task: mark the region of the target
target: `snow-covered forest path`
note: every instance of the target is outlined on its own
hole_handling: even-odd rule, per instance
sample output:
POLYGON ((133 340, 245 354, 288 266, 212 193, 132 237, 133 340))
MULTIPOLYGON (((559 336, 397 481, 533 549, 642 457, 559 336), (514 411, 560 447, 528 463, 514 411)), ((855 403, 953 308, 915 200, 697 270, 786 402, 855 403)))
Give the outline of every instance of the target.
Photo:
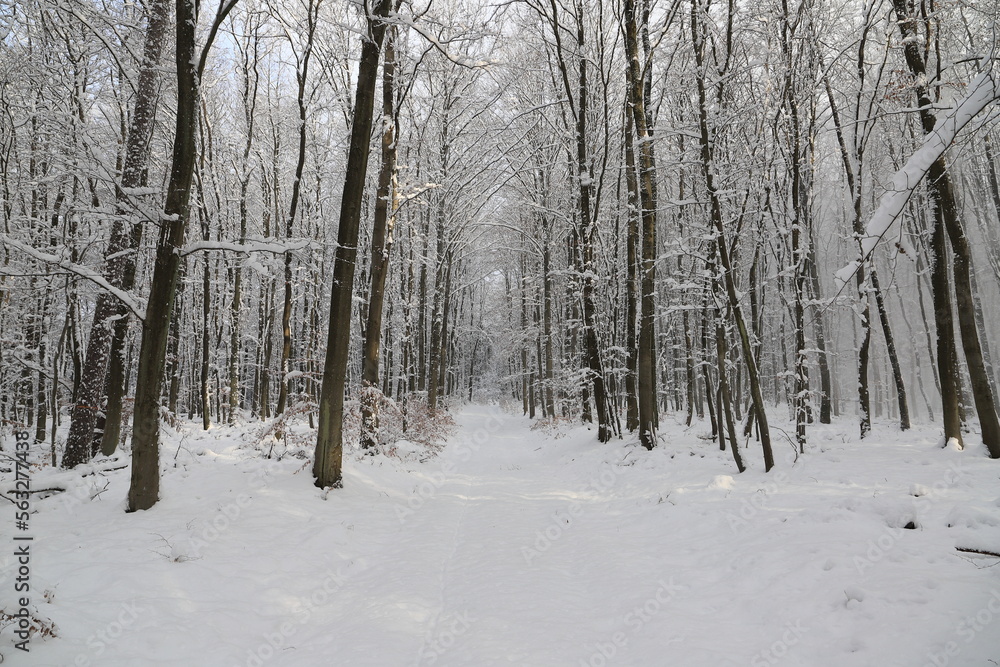
MULTIPOLYGON (((36 501, 32 583, 38 616, 56 622, 59 637, 34 640, 29 660, 1 645, 5 666, 14 665, 377 667, 520 665, 534 667, 791 665, 840 667, 949 665, 988 666, 1000 653, 1000 569, 993 558, 958 553, 956 546, 995 550, 1000 543, 996 466, 979 451, 939 449, 934 428, 903 435, 884 424, 863 445, 845 436, 853 422, 814 430, 811 451, 795 463, 784 445, 778 469, 765 475, 753 442, 746 451, 752 470, 738 476, 729 455, 706 438, 705 427, 664 423, 661 446, 648 453, 631 440, 599 444, 592 429, 564 424, 555 436, 493 406, 459 410, 456 430, 438 457, 349 456, 345 460, 345 488, 325 493, 312 486, 307 461, 290 453, 269 460, 251 445, 252 429, 190 428, 165 436, 161 500, 150 512, 123 513, 127 468, 85 477, 58 471, 40 472, 35 488, 76 480, 70 492, 36 501)), ((0 578, 9 577, 12 559, 0 557, 0 578)))
POLYGON ((437 656, 442 664, 566 664, 571 655, 589 659, 597 640, 611 641, 611 635, 627 628, 615 626, 614 602, 627 590, 641 604, 660 607, 674 591, 662 550, 662 537, 620 526, 614 514, 605 511, 622 470, 607 464, 589 481, 571 479, 564 462, 544 451, 546 442, 522 420, 487 408, 472 408, 459 415, 459 434, 409 496, 396 497, 390 507, 400 520, 399 530, 389 535, 381 559, 391 570, 370 572, 353 584, 383 605, 396 607, 401 616, 399 630, 408 627, 421 639, 413 654, 413 664, 431 664, 437 656))

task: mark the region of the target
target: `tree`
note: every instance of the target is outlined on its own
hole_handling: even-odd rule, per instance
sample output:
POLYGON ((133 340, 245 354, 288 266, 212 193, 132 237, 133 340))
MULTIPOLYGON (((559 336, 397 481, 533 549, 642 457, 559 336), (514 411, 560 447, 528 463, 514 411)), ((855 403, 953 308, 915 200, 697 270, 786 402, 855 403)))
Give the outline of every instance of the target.
POLYGON ((157 246, 150 293, 142 326, 142 339, 139 356, 133 425, 131 481, 128 494, 127 511, 145 510, 153 506, 159 498, 159 398, 163 381, 168 332, 173 308, 184 237, 189 214, 189 203, 196 160, 196 135, 199 101, 199 81, 204 71, 208 54, 220 26, 238 0, 223 0, 219 7, 204 46, 197 53, 195 32, 199 8, 190 0, 178 0, 176 7, 176 27, 177 108, 170 177, 157 246))
MULTIPOLYGON (((709 213, 715 236, 713 245, 721 276, 717 280, 722 283, 729 310, 734 320, 741 345, 751 393, 754 417, 757 423, 764 457, 766 471, 770 471, 774 464, 763 394, 760 384, 758 365, 738 294, 726 230, 723 220, 722 206, 713 170, 716 160, 713 152, 712 129, 710 123, 707 79, 708 69, 705 54, 708 47, 708 32, 704 25, 706 11, 700 2, 693 2, 691 12, 691 32, 694 43, 698 108, 698 119, 701 165, 710 207, 709 213)), ((720 365, 720 374, 726 371, 720 365)), ((728 20, 732 21, 732 11, 728 20)))
POLYGON ((354 113, 340 216, 331 295, 330 320, 319 408, 318 430, 313 473, 317 488, 342 487, 342 458, 344 399, 350 338, 350 320, 362 201, 370 147, 370 140, 379 57, 386 31, 391 0, 379 0, 372 8, 366 7, 366 35, 363 41, 354 101, 354 113))
MULTIPOLYGON (((592 384, 598 424, 598 441, 605 442, 609 441, 612 434, 603 364, 596 326, 597 314, 595 296, 594 258, 597 229, 592 199, 595 181, 588 149, 588 61, 584 51, 586 46, 585 9, 581 0, 576 0, 572 7, 573 28, 564 24, 556 0, 550 0, 547 8, 540 4, 533 7, 546 19, 553 34, 556 63, 563 87, 574 134, 575 154, 575 183, 577 187, 577 224, 575 229, 573 254, 581 284, 582 325, 587 373, 592 384), (572 84, 568 52, 563 43, 564 31, 574 39, 575 52, 576 84, 572 84)), ((589 400, 585 395, 585 415, 589 408, 589 400)))
POLYGON ((650 116, 643 84, 652 65, 650 56, 640 62, 638 25, 635 0, 625 0, 623 16, 623 31, 625 35, 628 69, 629 104, 639 145, 639 187, 642 228, 641 241, 640 320, 637 355, 639 436, 641 444, 648 449, 654 448, 658 423, 656 400, 656 354, 654 324, 655 313, 656 215, 656 173, 653 138, 650 126, 650 116))
MULTIPOLYGON (((295 48, 295 39, 290 32, 286 32, 295 52, 297 93, 296 100, 298 112, 298 133, 297 156, 288 213, 285 219, 285 235, 288 240, 292 238, 293 226, 298 210, 307 151, 308 128, 306 123, 308 102, 307 89, 310 62, 313 52, 319 9, 323 0, 307 0, 305 8, 306 12, 305 42, 301 48, 301 52, 295 48)), ((281 378, 278 398, 275 412, 279 415, 285 411, 288 399, 289 383, 289 362, 292 351, 292 332, 291 328, 293 279, 292 278, 292 253, 286 251, 284 259, 284 282, 282 315, 281 320, 282 342, 280 365, 281 378)))
POLYGON ((389 265, 389 255, 393 242, 393 230, 395 222, 395 211, 399 204, 396 194, 396 141, 398 122, 396 103, 394 36, 397 28, 391 26, 385 39, 382 90, 382 116, 381 165, 378 177, 372 237, 372 260, 368 308, 363 347, 361 413, 361 447, 367 450, 378 444, 378 404, 380 396, 377 390, 385 288, 389 265))

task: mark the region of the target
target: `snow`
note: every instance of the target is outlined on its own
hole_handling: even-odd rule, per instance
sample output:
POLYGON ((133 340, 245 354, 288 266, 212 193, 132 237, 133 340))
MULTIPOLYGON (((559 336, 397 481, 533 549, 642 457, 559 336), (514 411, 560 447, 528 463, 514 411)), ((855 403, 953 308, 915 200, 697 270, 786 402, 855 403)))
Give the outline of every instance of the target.
POLYGON ((835 272, 834 278, 836 286, 840 289, 853 279, 862 264, 858 261, 854 261, 835 272))
MULTIPOLYGON (((33 471, 33 487, 68 489, 33 499, 32 608, 57 625, 57 637, 32 639, 30 656, 12 649, 9 631, 0 632, 0 650, 7 665, 382 666, 412 665, 653 666, 787 665, 844 667, 878 665, 984 665, 1000 654, 1000 572, 996 558, 957 551, 956 547, 1000 551, 1000 469, 970 434, 965 451, 941 447, 933 426, 902 433, 881 422, 864 443, 857 441, 853 419, 809 428, 810 449, 797 458, 782 444, 776 471, 763 473, 759 448, 752 443, 744 455, 753 469, 742 475, 709 438, 704 422, 689 428, 665 420, 659 447, 648 453, 631 440, 599 444, 592 429, 563 425, 558 437, 531 428, 531 422, 490 407, 470 406, 455 416, 459 427, 438 457, 363 456, 347 448, 344 489, 324 495, 310 483, 309 461, 290 455, 268 460, 249 444, 250 427, 199 430, 194 423, 164 434, 162 500, 149 512, 123 513, 128 474, 125 455, 92 463, 81 475, 44 468, 33 471)), ((11 605, 12 559, 6 544, 0 554, 0 607, 11 605)), ((11 526, 13 509, 2 503, 0 526, 11 526)), ((0 472, 0 487, 7 494, 12 475, 0 472)), ((414 442, 398 442, 399 453, 421 448, 414 442)))

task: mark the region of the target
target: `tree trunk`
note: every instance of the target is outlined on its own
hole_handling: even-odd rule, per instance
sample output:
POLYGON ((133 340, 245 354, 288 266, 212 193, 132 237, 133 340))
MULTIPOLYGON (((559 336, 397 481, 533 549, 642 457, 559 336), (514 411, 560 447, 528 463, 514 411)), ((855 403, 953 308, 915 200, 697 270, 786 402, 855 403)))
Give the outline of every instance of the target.
POLYGON ((738 445, 732 410, 732 401, 726 371, 726 359, 728 354, 725 328, 721 313, 716 312, 716 337, 718 366, 720 370, 719 375, 720 417, 724 414, 724 420, 720 418, 720 427, 719 431, 720 445, 724 444, 725 440, 724 433, 728 433, 730 448, 739 472, 744 472, 745 468, 738 445))
POLYGON ((345 387, 347 376, 351 311, 361 209, 369 153, 379 56, 387 26, 386 20, 391 7, 391 0, 378 0, 367 20, 368 38, 363 41, 357 81, 350 145, 341 207, 331 300, 329 333, 319 408, 318 434, 313 471, 316 487, 342 487, 342 437, 345 387))
POLYGON ((157 502, 159 494, 159 398, 163 381, 167 340, 181 258, 179 251, 183 244, 189 212, 189 201, 195 165, 196 149, 195 132, 198 125, 199 78, 212 41, 219 25, 235 4, 236 0, 220 7, 207 42, 199 58, 195 46, 195 28, 197 24, 197 6, 189 0, 178 0, 176 14, 177 111, 171 170, 163 221, 156 251, 150 294, 144 319, 138 368, 136 397, 133 421, 133 459, 127 505, 128 512, 149 509, 157 502))
POLYGON ((699 24, 698 14, 701 10, 696 1, 692 6, 692 34, 696 42, 695 52, 696 64, 700 74, 696 77, 698 101, 701 160, 706 187, 710 200, 710 216, 716 235, 716 244, 722 272, 722 280, 736 325, 742 348, 765 462, 765 471, 770 471, 774 465, 768 422, 765 410, 765 404, 759 381, 759 373, 751 339, 743 316, 734 276, 734 269, 731 263, 720 201, 712 168, 714 162, 711 136, 709 128, 708 105, 705 80, 704 33, 699 24))
MULTIPOLYGON (((813 326, 817 349, 821 391, 820 404, 820 424, 830 424, 832 419, 832 382, 826 340, 826 327, 823 317, 823 310, 822 306, 814 308, 813 326)), ((815 252, 814 227, 810 224, 809 235, 809 250, 806 260, 808 264, 808 275, 811 299, 816 303, 821 302, 821 288, 815 252)))
MULTIPOLYGON (((211 313, 211 286, 208 256, 204 256, 202 283, 203 292, 202 297, 201 363, 200 374, 200 394, 203 430, 208 430, 211 424, 210 413, 210 398, 209 385, 210 363, 210 329, 209 325, 211 313)), ((203 240, 209 241, 209 230, 207 217, 203 217, 203 240)))
POLYGON ((427 405, 429 413, 434 414, 437 408, 438 399, 441 388, 439 383, 441 364, 441 351, 443 347, 444 291, 446 254, 445 250, 443 213, 437 224, 436 260, 435 280, 431 322, 431 332, 429 346, 429 351, 427 387, 427 405))
POLYGON ((394 27, 388 29, 384 48, 382 90, 382 127, 381 160, 375 205, 372 238, 372 254, 369 297, 362 362, 361 425, 360 445, 364 450, 378 445, 378 397, 376 393, 382 325, 385 284, 389 266, 389 256, 393 241, 393 230, 395 219, 396 197, 394 184, 396 175, 396 143, 394 27))
POLYGON ((637 372, 638 352, 637 327, 638 279, 637 272, 638 260, 640 204, 634 152, 633 115, 629 104, 625 111, 625 122, 624 133, 626 182, 628 193, 626 246, 626 346, 627 352, 625 384, 627 409, 626 416, 626 429, 631 432, 639 428, 639 406, 637 390, 637 372))
MULTIPOLYGON (((320 2, 310 0, 307 4, 306 44, 296 67, 298 122, 298 153, 285 231, 286 239, 291 240, 301 192, 301 182, 305 165, 307 142, 307 104, 306 97, 309 66, 312 52, 317 19, 316 15, 320 2)), ((281 327, 282 331, 282 340, 279 394, 275 414, 280 415, 284 413, 288 402, 290 361, 292 350, 291 318, 293 306, 292 253, 286 249, 284 257, 284 285, 281 327)))
POLYGON ((644 65, 640 64, 639 35, 635 0, 625 0, 623 26, 625 37, 628 74, 627 78, 631 111, 639 144, 639 184, 640 214, 642 225, 641 244, 640 317, 637 362, 639 435, 640 443, 647 449, 654 448, 658 429, 656 376, 655 317, 656 207, 656 174, 654 146, 643 83, 646 79, 643 68, 652 67, 649 58, 643 58, 644 65))
POLYGON ((544 366, 543 385, 544 409, 547 417, 555 418, 554 395, 554 355, 553 346, 552 315, 551 243, 552 239, 551 220, 547 217, 543 218, 544 242, 542 261, 542 321, 544 344, 544 366))
POLYGON ((885 340, 896 392, 900 421, 900 428, 903 432, 911 427, 907 396, 905 390, 902 373, 894 338, 888 316, 884 296, 879 283, 876 268, 872 266, 871 276, 872 288, 875 296, 876 306, 885 340))

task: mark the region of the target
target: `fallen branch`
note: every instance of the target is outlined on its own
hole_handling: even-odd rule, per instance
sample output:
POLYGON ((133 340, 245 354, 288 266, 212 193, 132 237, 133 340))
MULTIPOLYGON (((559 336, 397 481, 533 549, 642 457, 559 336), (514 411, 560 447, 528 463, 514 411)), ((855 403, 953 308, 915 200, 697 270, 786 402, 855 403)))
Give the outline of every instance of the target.
POLYGON ((17 494, 30 494, 50 492, 67 492, 68 488, 52 487, 53 488, 33 489, 27 491, 21 490, 16 491, 8 490, 8 493, 17 494))
POLYGON ((1000 553, 987 550, 982 550, 970 548, 960 547, 956 547, 957 551, 965 553, 970 553, 989 556, 1000 558, 1000 553))

